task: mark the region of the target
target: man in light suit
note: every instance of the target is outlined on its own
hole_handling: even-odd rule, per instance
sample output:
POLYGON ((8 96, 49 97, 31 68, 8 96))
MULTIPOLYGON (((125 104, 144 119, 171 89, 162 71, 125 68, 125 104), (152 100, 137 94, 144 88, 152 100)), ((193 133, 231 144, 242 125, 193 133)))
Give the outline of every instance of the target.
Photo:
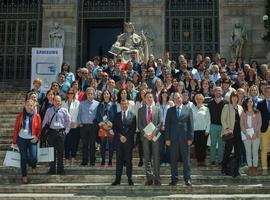
POLYGON ((180 152, 183 162, 183 171, 185 184, 188 186, 191 186, 190 167, 190 145, 192 144, 193 136, 193 116, 191 108, 182 104, 182 95, 176 91, 173 96, 175 106, 168 109, 166 117, 165 128, 165 133, 166 145, 170 147, 171 171, 171 181, 170 185, 174 186, 177 185, 178 179, 178 168, 177 163, 180 152))
POLYGON ((133 181, 132 180, 132 152, 134 144, 134 136, 136 129, 136 117, 132 112, 128 110, 128 100, 122 100, 120 106, 121 104, 121 112, 118 112, 114 118, 113 123, 113 130, 115 134, 116 154, 116 178, 112 185, 120 185, 121 179, 124 164, 125 162, 126 167, 126 171, 128 179, 128 184, 130 185, 134 185, 133 181))
POLYGON ((141 139, 143 143, 143 151, 145 164, 146 176, 147 180, 144 185, 153 185, 153 184, 157 186, 161 185, 160 178, 160 163, 159 144, 159 140, 158 140, 154 142, 153 139, 153 133, 145 133, 143 129, 151 122, 159 129, 161 124, 161 116, 160 109, 157 107, 153 105, 154 101, 153 95, 150 91, 145 94, 146 101, 146 105, 145 105, 138 110, 138 129, 140 130, 141 134, 141 139), (153 158, 153 163, 152 161, 153 158))

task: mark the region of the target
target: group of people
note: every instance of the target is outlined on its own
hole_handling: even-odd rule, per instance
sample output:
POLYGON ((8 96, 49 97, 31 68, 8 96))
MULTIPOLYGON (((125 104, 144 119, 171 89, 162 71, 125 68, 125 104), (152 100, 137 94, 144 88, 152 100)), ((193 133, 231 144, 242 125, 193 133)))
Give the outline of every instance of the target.
POLYGON ((77 69, 75 76, 71 71, 69 63, 63 63, 57 80, 51 83, 51 87, 45 94, 40 90, 42 82, 38 79, 33 82, 33 87, 27 94, 23 112, 18 115, 15 126, 13 140, 13 146, 18 146, 21 156, 22 183, 28 183, 26 165, 31 165, 33 174, 37 174, 36 166, 38 144, 54 147, 55 160, 50 163, 48 174, 65 174, 64 165, 76 165, 76 155, 81 141, 82 150, 81 166, 95 166, 97 162, 96 157, 97 148, 100 152, 100 166, 112 166, 113 155, 116 151, 116 177, 112 185, 120 185, 123 168, 125 166, 129 185, 133 185, 132 176, 132 166, 133 149, 138 148, 139 160, 138 167, 145 167, 146 180, 145 185, 161 185, 160 174, 160 166, 171 166, 171 186, 178 185, 178 162, 182 160, 184 180, 187 186, 192 185, 190 161, 191 147, 194 146, 198 167, 206 167, 207 144, 210 140, 210 166, 221 165, 221 173, 235 177, 240 175, 239 170, 240 166, 248 166, 248 175, 256 175, 260 157, 263 176, 268 174, 267 154, 268 154, 270 131, 269 127, 270 111, 270 70, 266 64, 259 65, 255 60, 249 65, 239 58, 235 62, 229 63, 217 53, 212 62, 210 57, 197 54, 194 64, 192 59, 186 59, 184 55, 180 54, 177 61, 171 60, 169 52, 165 53, 163 58, 156 58, 151 54, 147 63, 140 62, 137 57, 137 52, 133 51, 128 62, 124 62, 120 56, 114 59, 94 57, 92 61, 88 61, 85 67, 77 69), (231 158, 235 160, 235 165, 232 173, 229 169, 231 158), (109 156, 106 163, 106 150, 109 156))

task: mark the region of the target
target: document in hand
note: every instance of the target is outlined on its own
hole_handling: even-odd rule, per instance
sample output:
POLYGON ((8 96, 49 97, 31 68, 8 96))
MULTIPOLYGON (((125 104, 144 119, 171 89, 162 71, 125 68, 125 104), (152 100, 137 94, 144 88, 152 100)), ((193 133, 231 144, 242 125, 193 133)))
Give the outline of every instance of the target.
POLYGON ((144 137, 145 136, 146 138, 147 134, 152 133, 153 135, 153 139, 151 139, 155 142, 158 140, 161 134, 158 129, 159 128, 155 127, 155 126, 152 122, 148 124, 143 130, 145 133, 144 137))
MULTIPOLYGON (((253 128, 249 128, 247 129, 246 130, 247 133, 251 138, 254 134, 254 129, 253 128)), ((244 133, 242 131, 241 134, 242 140, 246 140, 247 139, 244 133)))

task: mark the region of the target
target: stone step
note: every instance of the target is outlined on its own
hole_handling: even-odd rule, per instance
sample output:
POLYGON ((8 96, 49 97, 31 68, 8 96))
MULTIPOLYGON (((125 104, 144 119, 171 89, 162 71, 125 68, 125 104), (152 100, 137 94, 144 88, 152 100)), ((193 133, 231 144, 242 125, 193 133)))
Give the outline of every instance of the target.
POLYGON ((161 186, 145 186, 141 184, 136 184, 133 186, 128 186, 126 182, 119 186, 111 186, 110 183, 69 183, 48 183, 36 184, 20 185, 14 184, 4 185, 0 185, 0 193, 50 193, 48 194, 59 193, 73 194, 75 193, 79 195, 97 195, 108 196, 119 195, 130 196, 128 195, 137 196, 144 196, 161 195, 184 194, 270 194, 270 186, 262 184, 240 185, 231 181, 231 183, 227 184, 214 185, 210 184, 193 185, 192 187, 186 187, 181 183, 176 187, 169 186, 165 184, 161 186))
MULTIPOLYGON (((43 175, 29 176, 29 181, 30 179, 32 184, 45 183, 104 183, 112 183, 115 178, 114 174, 106 175, 101 174, 97 175, 98 174, 92 175, 66 175, 62 176, 58 175, 53 175, 41 174, 43 175)), ((243 184, 248 185, 261 184, 270 186, 270 182, 269 177, 263 176, 252 177, 246 176, 242 176, 238 178, 233 178, 228 176, 216 175, 192 175, 191 178, 194 185, 208 184, 217 185, 224 185, 224 184, 228 185, 233 182, 235 184, 243 184)), ((21 183, 20 175, 0 175, 0 184, 6 184, 21 183)), ((135 184, 143 185, 145 181, 145 175, 141 174, 137 175, 138 174, 133 174, 132 178, 135 184)), ((170 175, 168 174, 166 175, 161 175, 161 181, 163 185, 168 185, 171 180, 170 175)), ((125 183, 127 182, 127 177, 124 175, 122 178, 122 182, 125 183)), ((183 182, 180 178, 179 183, 183 182)))
POLYGON ((217 200, 215 199, 222 200, 234 199, 241 200, 253 200, 257 199, 264 200, 268 200, 270 199, 270 195, 266 194, 228 194, 220 194, 222 195, 216 194, 173 194, 166 196, 161 196, 163 195, 158 196, 154 194, 151 196, 141 196, 143 195, 135 196, 125 196, 124 194, 117 196, 101 196, 72 194, 60 193, 55 194, 39 193, 40 194, 32 193, 20 193, 14 194, 2 193, 4 194, 0 194, 0 200, 30 200, 28 199, 35 200, 90 200, 88 199, 95 200, 122 200, 120 199, 139 200, 143 199, 146 200, 167 200, 165 199, 172 200, 178 199, 185 200, 193 199, 208 200, 217 200))
MULTIPOLYGON (((80 164, 72 166, 68 165, 65 165, 65 170, 67 175, 109 175, 114 176, 115 174, 115 169, 116 167, 115 162, 112 167, 105 166, 101 166, 98 162, 95 166, 81 166, 80 164)), ((191 165, 191 174, 194 175, 217 176, 221 176, 221 171, 220 167, 215 166, 213 167, 211 166, 203 168, 202 167, 198 167, 195 165, 191 165)), ((17 168, 11 167, 0 166, 0 174, 5 175, 9 174, 10 175, 20 175, 21 171, 17 168)), ((39 163, 37 167, 38 174, 43 175, 47 173, 48 171, 48 163, 39 163)), ((133 161, 133 175, 140 175, 145 174, 145 170, 144 166, 142 167, 138 167, 133 161)), ((169 166, 162 166, 161 165, 160 170, 161 175, 169 175, 171 171, 169 170, 171 170, 169 166)), ((241 168, 240 170, 241 174, 241 179, 242 177, 246 178, 247 176, 247 169, 245 168, 241 168)), ((180 177, 182 173, 183 175, 183 169, 182 164, 179 164, 178 171, 180 177)), ((31 170, 29 166, 28 169, 28 174, 31 174, 31 170)), ((247 177, 249 178, 253 178, 262 177, 259 175, 255 177, 247 177)), ((124 175, 125 173, 125 168, 124 166, 123 173, 124 175)), ((260 170, 258 170, 258 174, 260 174, 260 170)))

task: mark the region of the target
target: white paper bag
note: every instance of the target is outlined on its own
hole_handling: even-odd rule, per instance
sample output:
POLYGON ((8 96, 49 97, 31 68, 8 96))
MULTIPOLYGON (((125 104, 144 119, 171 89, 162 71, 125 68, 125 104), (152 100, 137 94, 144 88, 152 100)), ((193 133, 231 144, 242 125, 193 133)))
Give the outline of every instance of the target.
POLYGON ((50 162, 54 161, 54 147, 47 147, 43 148, 38 148, 37 153, 37 158, 38 162, 50 162))
POLYGON ((20 168, 20 153, 16 151, 7 151, 6 154, 3 164, 3 166, 8 166, 13 167, 20 168))

